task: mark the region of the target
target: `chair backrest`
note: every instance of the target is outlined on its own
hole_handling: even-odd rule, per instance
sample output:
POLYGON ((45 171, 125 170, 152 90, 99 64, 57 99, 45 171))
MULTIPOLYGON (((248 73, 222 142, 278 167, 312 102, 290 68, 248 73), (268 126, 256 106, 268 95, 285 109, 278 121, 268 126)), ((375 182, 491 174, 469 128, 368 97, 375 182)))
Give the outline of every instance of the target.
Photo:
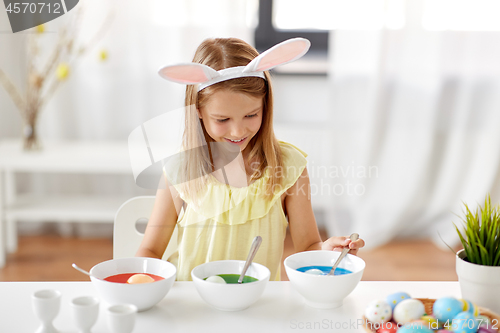
MULTIPOLYGON (((138 196, 128 200, 120 206, 115 216, 113 235, 113 258, 133 257, 138 249, 144 235, 136 229, 136 225, 139 220, 143 221, 147 221, 151 215, 155 200, 155 196, 138 196)), ((162 259, 166 259, 177 250, 177 226, 172 235, 168 245, 162 259)))

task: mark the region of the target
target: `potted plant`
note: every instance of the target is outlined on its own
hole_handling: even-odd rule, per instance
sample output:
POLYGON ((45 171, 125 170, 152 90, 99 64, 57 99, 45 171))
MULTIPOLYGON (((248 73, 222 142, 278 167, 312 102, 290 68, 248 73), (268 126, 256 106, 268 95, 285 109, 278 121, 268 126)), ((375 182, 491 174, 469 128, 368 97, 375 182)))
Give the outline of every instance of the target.
POLYGON ((465 209, 462 219, 463 225, 462 231, 455 225, 458 235, 464 248, 456 253, 456 270, 463 298, 469 300, 482 307, 488 308, 496 313, 500 313, 500 205, 492 206, 489 194, 485 200, 484 207, 479 206, 475 211, 471 211, 466 203, 464 203, 465 209))

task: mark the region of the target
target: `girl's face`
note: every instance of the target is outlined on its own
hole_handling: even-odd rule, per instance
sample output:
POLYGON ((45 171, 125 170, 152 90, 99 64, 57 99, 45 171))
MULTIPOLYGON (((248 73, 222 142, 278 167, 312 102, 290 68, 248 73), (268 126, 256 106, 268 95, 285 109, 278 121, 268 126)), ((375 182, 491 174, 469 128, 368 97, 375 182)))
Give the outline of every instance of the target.
POLYGON ((199 110, 199 115, 202 120, 207 132, 214 141, 219 142, 228 142, 240 146, 240 151, 244 151, 250 141, 257 133, 261 127, 263 112, 263 98, 259 97, 254 97, 248 94, 229 91, 230 90, 220 90, 212 95, 205 106, 199 110))

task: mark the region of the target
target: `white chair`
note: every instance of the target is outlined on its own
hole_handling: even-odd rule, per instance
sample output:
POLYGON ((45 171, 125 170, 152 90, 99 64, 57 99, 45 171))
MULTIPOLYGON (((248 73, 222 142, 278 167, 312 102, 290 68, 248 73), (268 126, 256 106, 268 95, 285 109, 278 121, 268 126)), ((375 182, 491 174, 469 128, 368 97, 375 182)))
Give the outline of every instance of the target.
MULTIPOLYGON (((120 206, 115 216, 113 235, 113 258, 133 257, 138 249, 144 235, 136 229, 136 225, 139 220, 143 220, 147 221, 151 215, 154 206, 155 196, 138 196, 128 200, 120 206)), ((162 258, 166 259, 177 250, 177 228, 176 226, 162 258)))

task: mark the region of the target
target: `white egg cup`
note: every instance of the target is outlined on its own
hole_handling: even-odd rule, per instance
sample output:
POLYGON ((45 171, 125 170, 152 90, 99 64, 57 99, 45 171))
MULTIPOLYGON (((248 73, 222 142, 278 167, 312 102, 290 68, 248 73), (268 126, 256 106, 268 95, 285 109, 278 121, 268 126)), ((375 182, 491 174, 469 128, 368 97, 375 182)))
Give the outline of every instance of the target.
POLYGON ((92 327, 96 322, 98 317, 99 309, 99 299, 95 297, 88 296, 76 297, 71 302, 72 316, 79 333, 90 333, 92 327))
POLYGON ((111 306, 107 308, 107 319, 108 327, 112 333, 130 333, 133 331, 135 324, 135 320, 138 309, 136 305, 130 304, 117 304, 111 306))
POLYGON ((54 327, 52 322, 58 314, 60 309, 61 295, 59 291, 51 289, 44 290, 40 290, 35 292, 32 297, 32 301, 33 307, 35 314, 42 323, 40 327, 34 333, 58 333, 59 331, 54 327))

